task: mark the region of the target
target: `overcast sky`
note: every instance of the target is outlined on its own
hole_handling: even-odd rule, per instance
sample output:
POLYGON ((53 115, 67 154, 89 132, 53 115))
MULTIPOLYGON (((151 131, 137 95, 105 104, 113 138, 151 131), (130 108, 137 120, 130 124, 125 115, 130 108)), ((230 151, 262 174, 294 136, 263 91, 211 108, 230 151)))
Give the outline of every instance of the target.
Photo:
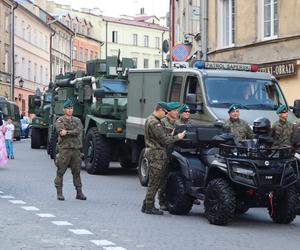
POLYGON ((145 11, 145 14, 153 14, 159 17, 161 16, 165 16, 168 11, 169 0, 84 0, 80 1, 76 0, 54 0, 55 2, 63 4, 70 4, 73 8, 78 9, 82 7, 89 8, 98 7, 103 11, 103 15, 114 16, 119 16, 123 14, 128 15, 134 15, 139 13, 140 8, 144 7, 145 11))

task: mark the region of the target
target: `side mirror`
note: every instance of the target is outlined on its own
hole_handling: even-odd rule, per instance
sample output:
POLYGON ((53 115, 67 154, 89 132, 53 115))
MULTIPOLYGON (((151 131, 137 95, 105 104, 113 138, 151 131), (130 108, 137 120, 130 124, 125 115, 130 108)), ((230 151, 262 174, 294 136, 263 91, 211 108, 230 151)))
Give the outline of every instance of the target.
POLYGON ((190 108, 190 109, 192 112, 193 113, 203 113, 204 111, 203 107, 203 103, 198 103, 197 100, 197 95, 195 94, 187 94, 185 102, 190 108))
POLYGON ((102 89, 98 89, 94 91, 94 97, 97 99, 101 99, 105 97, 105 91, 102 89))
POLYGON ((294 101, 293 112, 297 118, 300 118, 300 100, 296 100, 294 101))

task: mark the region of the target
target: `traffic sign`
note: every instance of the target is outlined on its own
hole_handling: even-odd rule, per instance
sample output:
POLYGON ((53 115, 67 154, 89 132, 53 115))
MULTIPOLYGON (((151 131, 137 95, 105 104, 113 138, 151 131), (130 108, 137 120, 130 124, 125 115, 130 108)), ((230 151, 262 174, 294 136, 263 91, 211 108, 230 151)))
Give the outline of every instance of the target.
POLYGON ((188 57, 190 53, 190 47, 184 44, 178 44, 174 46, 172 52, 172 56, 174 61, 185 61, 188 57))

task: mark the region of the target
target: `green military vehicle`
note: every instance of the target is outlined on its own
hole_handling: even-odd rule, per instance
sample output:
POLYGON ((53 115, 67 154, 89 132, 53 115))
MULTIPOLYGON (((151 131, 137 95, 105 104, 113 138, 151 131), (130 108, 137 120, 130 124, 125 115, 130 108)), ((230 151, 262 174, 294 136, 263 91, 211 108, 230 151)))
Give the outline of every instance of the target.
MULTIPOLYGON (((155 104, 159 101, 176 101, 188 104, 192 110, 191 119, 197 124, 211 124, 218 120, 224 120, 228 119, 228 109, 231 104, 236 103, 241 104, 241 118, 245 120, 251 125, 256 118, 261 117, 267 117, 272 123, 279 119, 275 111, 280 104, 287 104, 285 97, 275 77, 266 73, 257 72, 254 65, 216 63, 210 62, 196 61, 192 68, 152 69, 133 69, 129 71, 129 81, 127 114, 126 127, 126 143, 130 148, 132 153, 131 157, 132 163, 139 162, 138 167, 140 181, 142 185, 147 185, 148 177, 148 167, 147 160, 143 157, 144 139, 144 126, 145 120, 151 113, 155 104)), ((293 109, 293 113, 289 110, 289 120, 293 122, 296 118, 295 113, 299 118, 300 112, 300 102, 296 99, 293 109)))
POLYGON ((42 94, 40 90, 36 91, 35 95, 30 95, 29 98, 29 113, 33 114, 35 115, 31 123, 31 148, 36 149, 40 148, 41 146, 45 147, 47 144, 47 138, 49 122, 50 110, 51 103, 53 95, 53 93, 52 89, 48 89, 48 90, 43 93, 45 94, 42 94))
POLYGON ((14 126, 15 126, 14 137, 17 141, 21 140, 21 130, 20 113, 18 105, 14 102, 8 100, 6 97, 0 96, 0 109, 2 110, 3 116, 3 118, 6 122, 8 116, 12 117, 14 126))

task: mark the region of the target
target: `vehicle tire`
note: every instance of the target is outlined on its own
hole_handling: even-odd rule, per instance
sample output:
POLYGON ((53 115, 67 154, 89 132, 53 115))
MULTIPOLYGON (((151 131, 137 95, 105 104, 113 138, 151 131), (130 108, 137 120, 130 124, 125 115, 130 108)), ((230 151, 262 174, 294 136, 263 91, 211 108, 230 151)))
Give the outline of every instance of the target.
POLYGON ((109 169, 110 157, 110 152, 111 150, 109 140, 100 134, 97 130, 97 128, 93 127, 94 128, 90 128, 87 134, 84 144, 84 151, 86 171, 90 174, 103 174, 107 173, 108 167, 109 169))
POLYGON ((269 214, 273 221, 280 224, 288 224, 292 222, 295 218, 297 214, 298 193, 295 187, 296 186, 291 186, 282 193, 277 193, 275 192, 273 196, 273 210, 270 205, 268 208, 269 214))
POLYGON ((211 224, 220 225, 224 225, 231 221, 235 215, 236 205, 236 201, 235 192, 226 180, 219 178, 210 181, 207 187, 205 198, 204 202, 205 214, 208 220, 211 224))
POLYGON ((55 159, 56 158, 57 150, 58 152, 57 141, 57 137, 58 137, 56 132, 55 131, 51 133, 50 141, 49 146, 50 157, 51 159, 55 159))
POLYGON ((31 148, 34 149, 39 149, 41 145, 41 137, 40 130, 37 128, 32 128, 31 143, 31 148))
POLYGON ((139 157, 138 166, 138 175, 140 182, 141 185, 145 187, 148 185, 149 177, 149 164, 148 160, 144 157, 145 151, 145 147, 141 152, 139 157))
POLYGON ((171 214, 182 215, 188 214, 192 208, 194 200, 191 196, 186 193, 186 189, 185 182, 184 178, 180 172, 170 172, 168 176, 167 182, 166 195, 168 210, 171 214))
POLYGON ((236 202, 235 214, 242 214, 246 213, 249 209, 249 207, 244 203, 246 202, 237 199, 236 202))

